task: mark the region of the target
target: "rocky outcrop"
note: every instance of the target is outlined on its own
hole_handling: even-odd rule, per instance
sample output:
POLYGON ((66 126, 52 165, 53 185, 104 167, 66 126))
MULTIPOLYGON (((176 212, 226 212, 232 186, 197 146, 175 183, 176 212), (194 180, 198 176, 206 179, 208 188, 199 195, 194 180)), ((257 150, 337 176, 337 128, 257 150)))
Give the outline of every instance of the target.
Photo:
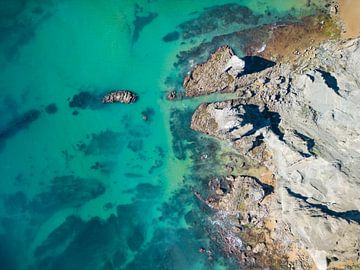
MULTIPOLYGON (((219 48, 216 52, 211 55, 207 62, 202 64, 196 65, 189 75, 185 77, 183 84, 185 91, 185 96, 196 96, 213 93, 218 91, 223 92, 228 92, 234 90, 234 75, 231 68, 234 64, 234 53, 232 49, 228 46, 224 46, 219 48)), ((236 70, 239 70, 239 60, 236 61, 236 70)))
MULTIPOLYGON (((193 129, 232 143, 244 160, 250 159, 252 166, 258 168, 262 166, 273 173, 272 192, 265 196, 265 190, 261 191, 266 179, 260 178, 256 181, 246 176, 236 177, 229 181, 230 191, 218 191, 215 196, 210 197, 209 204, 221 213, 217 218, 223 223, 230 223, 231 231, 251 247, 246 251, 254 258, 250 267, 272 267, 276 269, 284 269, 275 266, 264 258, 273 256, 274 249, 280 255, 279 262, 295 269, 348 269, 360 267, 360 166, 360 124, 360 73, 358 68, 360 61, 360 40, 354 40, 346 42, 329 42, 312 51, 306 58, 300 55, 294 60, 295 65, 285 64, 275 66, 263 71, 236 79, 228 84, 237 91, 239 99, 222 102, 201 104, 193 114, 191 126, 193 129), (250 80, 251 84, 244 82, 250 80)), ((243 246, 238 256, 243 263, 243 246)))
POLYGON ((167 99, 170 100, 175 100, 177 98, 177 94, 175 90, 170 91, 167 95, 167 99))
POLYGON ((117 91, 113 91, 104 96, 102 102, 105 103, 123 103, 127 104, 136 102, 138 98, 136 94, 130 91, 126 90, 121 90, 117 91))

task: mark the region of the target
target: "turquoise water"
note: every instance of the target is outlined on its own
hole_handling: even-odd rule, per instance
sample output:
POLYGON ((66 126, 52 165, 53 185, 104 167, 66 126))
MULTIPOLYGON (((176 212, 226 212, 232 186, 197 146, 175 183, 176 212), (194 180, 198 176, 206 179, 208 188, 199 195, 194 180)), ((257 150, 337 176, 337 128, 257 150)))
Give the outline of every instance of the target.
MULTIPOLYGON (((236 263, 222 253, 210 239, 209 212, 193 197, 192 192, 205 190, 209 178, 222 173, 221 161, 217 154, 222 147, 218 142, 194 133, 188 128, 192 110, 202 101, 223 98, 219 96, 198 99, 170 102, 165 99, 168 90, 174 88, 181 92, 179 79, 190 64, 202 59, 194 53, 182 58, 176 56, 209 41, 214 37, 272 22, 291 20, 313 13, 315 5, 306 6, 307 0, 190 1, 186 0, 126 0, 66 0, 60 1, 32 0, 2 0, 0 8, 0 115, 0 269, 234 269, 236 263), (98 102, 102 94, 112 89, 131 89, 139 95, 139 101, 131 105, 103 105, 98 102), (198 252, 201 247, 213 250, 213 259, 198 252), (199 159, 202 154, 209 155, 206 161, 199 159)), ((236 51, 241 54, 245 40, 233 40, 236 51)), ((202 58, 211 52, 202 50, 202 58)))

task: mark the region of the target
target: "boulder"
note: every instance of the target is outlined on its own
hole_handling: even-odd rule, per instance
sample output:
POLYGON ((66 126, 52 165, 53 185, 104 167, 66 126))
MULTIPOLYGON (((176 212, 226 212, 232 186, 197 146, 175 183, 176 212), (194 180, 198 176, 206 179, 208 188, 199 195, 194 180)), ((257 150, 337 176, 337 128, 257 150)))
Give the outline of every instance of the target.
POLYGON ((112 91, 103 97, 102 102, 105 103, 123 103, 128 104, 136 102, 138 98, 136 94, 130 91, 126 90, 120 90, 116 91, 112 91))

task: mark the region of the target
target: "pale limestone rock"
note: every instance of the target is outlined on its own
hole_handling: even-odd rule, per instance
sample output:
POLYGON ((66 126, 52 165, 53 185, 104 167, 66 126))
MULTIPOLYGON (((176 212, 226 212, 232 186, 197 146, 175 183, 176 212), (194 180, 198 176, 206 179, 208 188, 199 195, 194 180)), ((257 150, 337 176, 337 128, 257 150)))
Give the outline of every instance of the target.
POLYGON ((238 56, 234 55, 233 55, 227 63, 223 71, 229 73, 232 77, 236 78, 238 76, 244 71, 245 67, 245 61, 239 58, 238 56))

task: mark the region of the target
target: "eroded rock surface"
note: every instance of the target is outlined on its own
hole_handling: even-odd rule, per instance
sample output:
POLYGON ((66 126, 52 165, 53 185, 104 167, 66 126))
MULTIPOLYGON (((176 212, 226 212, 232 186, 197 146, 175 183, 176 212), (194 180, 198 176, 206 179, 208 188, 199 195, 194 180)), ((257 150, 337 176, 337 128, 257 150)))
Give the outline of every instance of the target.
POLYGON ((229 47, 225 46, 219 48, 216 52, 211 55, 207 62, 196 66, 188 76, 184 80, 183 84, 185 91, 186 96, 197 96, 219 91, 230 91, 234 89, 234 78, 231 74, 226 71, 226 68, 229 63, 234 55, 233 50, 229 47))
MULTIPOLYGON (((276 269, 310 269, 314 266, 318 269, 357 269, 360 265, 360 139, 360 68, 360 40, 352 40, 346 42, 334 41, 328 42, 305 55, 299 55, 292 64, 279 64, 262 71, 226 82, 221 75, 215 75, 206 87, 202 82, 208 81, 207 72, 218 72, 217 65, 212 66, 216 53, 200 68, 196 67, 192 86, 215 89, 235 89, 239 97, 235 100, 200 105, 193 115, 191 125, 193 129, 232 143, 240 154, 257 166, 263 166, 273 173, 272 192, 266 196, 260 184, 265 182, 261 177, 256 181, 246 176, 231 178, 229 191, 218 191, 215 196, 209 197, 209 204, 221 213, 221 220, 230 220, 230 230, 251 245, 247 252, 253 260, 244 262, 245 247, 239 247, 239 259, 246 265, 253 267, 272 267, 276 269), (276 259, 279 266, 265 259, 275 253, 279 255, 276 259)), ((226 59, 219 60, 223 64, 232 56, 229 52, 226 59)))
POLYGON ((122 90, 118 91, 113 91, 103 97, 103 103, 123 103, 127 104, 136 102, 137 99, 137 95, 134 93, 130 91, 125 90, 122 90))

